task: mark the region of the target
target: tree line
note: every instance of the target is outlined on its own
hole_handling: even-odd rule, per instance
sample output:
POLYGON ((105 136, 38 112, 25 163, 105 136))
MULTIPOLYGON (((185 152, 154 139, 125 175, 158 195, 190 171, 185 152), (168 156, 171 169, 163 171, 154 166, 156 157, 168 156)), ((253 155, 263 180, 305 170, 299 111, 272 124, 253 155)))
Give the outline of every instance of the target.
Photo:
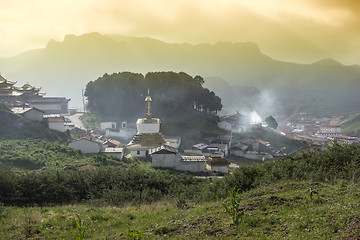
POLYGON ((212 91, 202 86, 204 82, 203 78, 199 76, 193 77, 183 72, 176 73, 174 72, 148 72, 145 76, 139 73, 121 72, 120 73, 106 74, 94 81, 89 82, 86 87, 85 94, 87 98, 88 102, 87 106, 88 110, 107 116, 119 116, 125 118, 132 118, 139 117, 142 111, 145 112, 145 107, 144 100, 147 93, 147 89, 150 89, 151 95, 153 102, 152 104, 153 112, 159 115, 170 115, 178 113, 182 111, 188 111, 194 109, 205 112, 219 112, 222 108, 221 99, 212 91))

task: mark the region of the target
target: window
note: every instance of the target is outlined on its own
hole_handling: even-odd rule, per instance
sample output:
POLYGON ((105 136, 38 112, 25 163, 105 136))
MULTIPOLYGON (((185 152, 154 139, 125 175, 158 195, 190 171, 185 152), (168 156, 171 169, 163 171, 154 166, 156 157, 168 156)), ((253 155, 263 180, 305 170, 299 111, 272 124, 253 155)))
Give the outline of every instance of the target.
POLYGON ((140 151, 137 151, 137 155, 140 155, 140 151))

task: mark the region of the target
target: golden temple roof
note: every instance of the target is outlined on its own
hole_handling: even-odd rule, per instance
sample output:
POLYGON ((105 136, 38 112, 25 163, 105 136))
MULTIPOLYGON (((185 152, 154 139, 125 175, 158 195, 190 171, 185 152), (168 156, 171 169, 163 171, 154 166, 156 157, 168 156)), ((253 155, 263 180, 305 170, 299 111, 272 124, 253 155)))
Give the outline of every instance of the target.
POLYGON ((157 147, 162 145, 166 143, 161 133, 149 133, 141 134, 143 133, 139 133, 135 135, 133 139, 128 145, 128 147, 157 147))
POLYGON ((8 80, 1 76, 1 73, 0 75, 0 84, 2 84, 13 85, 17 83, 17 82, 8 81, 8 80))

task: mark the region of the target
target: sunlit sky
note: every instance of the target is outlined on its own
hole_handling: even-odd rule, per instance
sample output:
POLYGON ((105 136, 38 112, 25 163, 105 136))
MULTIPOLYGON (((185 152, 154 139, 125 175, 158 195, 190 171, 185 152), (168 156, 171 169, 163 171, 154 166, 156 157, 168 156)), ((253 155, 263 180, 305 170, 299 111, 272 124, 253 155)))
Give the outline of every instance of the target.
POLYGON ((274 58, 281 60, 308 63, 324 58, 330 57, 347 64, 360 64, 360 0, 354 0, 120 0, 12 0, 0 0, 0 57, 9 57, 34 48, 44 48, 49 40, 54 39, 61 42, 66 34, 73 34, 78 35, 89 32, 98 32, 104 34, 118 34, 143 37, 150 37, 169 42, 181 43, 186 42, 194 44, 207 42, 214 43, 220 41, 243 42, 254 42, 258 44, 262 52, 274 58))

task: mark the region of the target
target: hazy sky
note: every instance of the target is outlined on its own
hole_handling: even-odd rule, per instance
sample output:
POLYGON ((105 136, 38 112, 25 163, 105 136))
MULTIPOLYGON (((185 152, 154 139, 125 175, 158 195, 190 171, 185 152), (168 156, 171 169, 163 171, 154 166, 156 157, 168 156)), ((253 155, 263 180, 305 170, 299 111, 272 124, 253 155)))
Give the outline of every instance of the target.
POLYGON ((89 32, 99 32, 105 34, 117 34, 152 37, 169 42, 179 42, 200 43, 207 42, 214 43, 219 41, 244 42, 250 41, 258 44, 262 52, 276 59, 309 63, 327 57, 334 58, 346 64, 360 63, 360 0, 354 0, 60 0, 0 0, 0 57, 13 56, 26 50, 45 47, 48 41, 52 39, 62 41, 65 34, 74 34, 78 35, 89 32))

